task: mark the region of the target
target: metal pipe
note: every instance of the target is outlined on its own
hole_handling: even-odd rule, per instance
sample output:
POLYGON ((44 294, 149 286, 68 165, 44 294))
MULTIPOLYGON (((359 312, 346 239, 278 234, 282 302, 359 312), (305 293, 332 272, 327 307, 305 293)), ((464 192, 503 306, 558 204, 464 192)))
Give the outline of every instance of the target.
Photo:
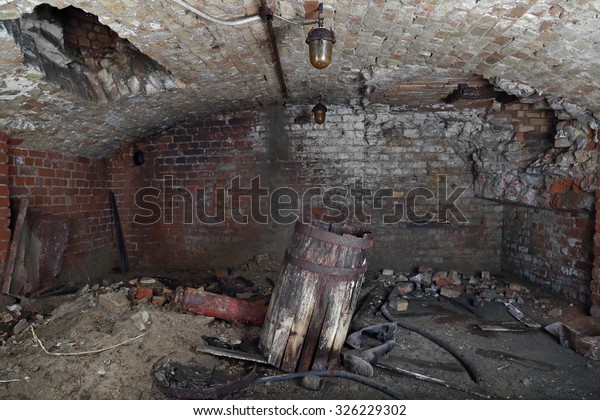
POLYGON ((284 100, 288 100, 289 96, 284 74, 283 72, 278 49, 272 22, 273 18, 273 13, 269 8, 266 0, 261 0, 261 8, 262 14, 266 21, 273 52, 275 63, 277 75, 279 79, 284 100))
MULTIPOLYGON (((236 26, 248 24, 260 21, 263 18, 259 15, 255 15, 231 20, 222 19, 203 12, 183 0, 172 0, 177 4, 205 19, 218 24, 229 26, 236 26)), ((280 19, 288 23, 298 25, 312 25, 318 22, 317 21, 297 20, 289 19, 279 15, 272 14, 273 17, 280 19)), ((11 2, 15 0, 7 0, 11 2)))
POLYGON ((233 20, 226 20, 218 18, 203 12, 183 0, 172 0, 177 4, 205 19, 218 24, 229 26, 237 26, 251 23, 256 22, 261 20, 261 15, 256 15, 252 16, 233 20))
POLYGON ((230 321, 236 324, 241 324, 262 325, 264 321, 267 311, 267 302, 261 301, 248 301, 207 292, 202 289, 198 289, 178 287, 175 291, 175 295, 172 304, 182 310, 230 321))

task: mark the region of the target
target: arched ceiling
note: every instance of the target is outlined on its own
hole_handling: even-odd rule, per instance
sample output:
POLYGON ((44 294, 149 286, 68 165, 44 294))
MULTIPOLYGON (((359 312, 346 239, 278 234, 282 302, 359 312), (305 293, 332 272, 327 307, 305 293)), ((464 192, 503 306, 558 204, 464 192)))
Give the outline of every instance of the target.
MULTIPOLYGON (((600 1, 427 0, 333 0, 326 3, 325 27, 332 26, 337 38, 332 65, 322 71, 309 65, 305 40, 310 27, 290 24, 278 19, 273 21, 284 74, 290 96, 286 103, 312 105, 320 94, 324 103, 359 105, 367 103, 384 103, 415 108, 422 106, 447 106, 440 101, 461 83, 482 87, 486 82, 481 77, 523 95, 542 95, 576 105, 600 118, 600 1)), ((65 150, 92 156, 107 156, 122 144, 159 131, 176 123, 194 120, 214 112, 235 110, 284 102, 274 64, 269 36, 263 21, 235 27, 216 24, 196 16, 170 0, 46 0, 49 5, 61 9, 71 5, 98 16, 99 20, 170 73, 169 85, 162 89, 132 92, 104 100, 90 100, 44 80, 44 74, 22 64, 22 53, 10 34, 0 26, 0 129, 35 147, 65 150)), ((193 7, 220 18, 229 19, 258 14, 261 0, 188 1, 193 7)), ((293 0, 266 0, 274 13, 290 19, 304 19, 318 2, 293 0)), ((0 20, 17 19, 32 12, 42 2, 34 0, 0 0, 0 20)))

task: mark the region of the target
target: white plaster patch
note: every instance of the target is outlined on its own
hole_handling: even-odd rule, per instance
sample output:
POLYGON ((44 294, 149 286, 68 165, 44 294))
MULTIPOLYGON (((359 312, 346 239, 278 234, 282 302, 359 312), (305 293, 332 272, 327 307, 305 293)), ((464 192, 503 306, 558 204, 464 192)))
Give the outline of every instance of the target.
POLYGON ((110 25, 111 29, 118 33, 121 38, 126 38, 133 35, 136 35, 136 33, 128 27, 122 24, 118 23, 114 23, 110 25))
POLYGON ((18 97, 27 95, 31 91, 37 87, 44 74, 36 72, 32 69, 28 69, 27 77, 14 75, 7 77, 3 80, 5 84, 0 89, 0 100, 12 100, 18 97))

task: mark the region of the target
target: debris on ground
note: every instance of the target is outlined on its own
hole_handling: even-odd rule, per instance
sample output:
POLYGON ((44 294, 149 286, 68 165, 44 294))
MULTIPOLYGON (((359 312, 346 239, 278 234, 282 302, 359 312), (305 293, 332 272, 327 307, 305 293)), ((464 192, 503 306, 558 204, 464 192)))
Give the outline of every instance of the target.
MULTIPOLYGON (((423 266, 413 273, 392 270, 366 273, 351 330, 358 345, 346 347, 342 360, 352 370, 372 375, 372 379, 413 398, 455 399, 475 397, 544 399, 573 398, 598 399, 600 388, 597 382, 600 333, 575 317, 581 310, 514 276, 486 272, 464 273, 450 267, 434 268, 423 266), (503 303, 509 303, 535 322, 561 321, 562 337, 555 339, 544 331, 527 327, 511 318, 503 303), (450 345, 456 356, 473 363, 485 380, 476 383, 455 356, 439 346, 440 341, 450 345), (375 325, 389 325, 386 335, 359 329, 375 325), (383 313, 392 314, 394 322, 387 323, 383 313), (407 377, 401 381, 397 380, 400 373, 407 377)), ((0 308, 0 398, 71 399, 158 399, 166 397, 151 379, 154 366, 203 366, 198 385, 209 379, 221 383, 243 379, 249 362, 228 360, 226 354, 241 352, 250 360, 263 357, 258 352, 256 343, 262 329, 258 326, 245 325, 184 311, 175 302, 177 287, 185 287, 248 302, 267 302, 281 265, 266 253, 235 267, 217 267, 201 272, 169 270, 132 272, 100 279, 69 295, 14 301, 0 308), (203 352, 207 345, 224 348, 222 355, 203 352), (68 359, 56 354, 86 354, 68 359), (40 342, 52 354, 43 353, 40 342), (52 377, 52 388, 46 385, 52 377)), ((314 399, 317 391, 320 399, 381 399, 381 393, 359 384, 314 377, 312 383, 303 387, 300 380, 280 383, 276 386, 250 385, 232 395, 234 399, 314 399)), ((163 370, 168 385, 196 382, 181 371, 163 370)), ((260 363, 260 375, 276 375, 278 370, 260 363)))
POLYGON ((563 346, 570 347, 580 354, 587 358, 598 361, 600 360, 600 323, 590 317, 578 317, 568 321, 568 323, 556 322, 545 327, 546 330, 557 337, 563 346))

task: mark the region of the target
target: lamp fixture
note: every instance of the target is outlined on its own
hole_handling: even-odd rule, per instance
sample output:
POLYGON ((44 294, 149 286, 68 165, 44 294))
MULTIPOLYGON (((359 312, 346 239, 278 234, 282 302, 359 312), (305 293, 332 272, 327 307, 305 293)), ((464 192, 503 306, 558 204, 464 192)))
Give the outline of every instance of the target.
POLYGON ((323 3, 319 3, 318 14, 318 27, 311 29, 305 42, 309 45, 309 57, 312 66, 318 69, 323 69, 329 66, 331 62, 333 45, 336 41, 333 31, 323 27, 324 18, 321 15, 323 11, 323 3))
POLYGON ((321 98, 319 95, 318 103, 313 107, 312 112, 314 116, 314 119, 315 123, 319 124, 323 124, 325 122, 326 118, 327 107, 323 104, 321 102, 321 98))

